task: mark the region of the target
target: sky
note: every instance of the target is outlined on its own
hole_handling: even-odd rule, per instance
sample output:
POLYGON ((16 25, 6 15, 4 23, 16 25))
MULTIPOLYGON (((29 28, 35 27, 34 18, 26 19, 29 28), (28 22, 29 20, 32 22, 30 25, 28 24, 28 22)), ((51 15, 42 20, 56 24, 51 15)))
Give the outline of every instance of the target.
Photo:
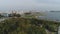
POLYGON ((39 10, 37 9, 44 10, 60 10, 60 0, 0 0, 0 10, 12 10, 16 9, 14 10, 26 9, 36 9, 39 10))

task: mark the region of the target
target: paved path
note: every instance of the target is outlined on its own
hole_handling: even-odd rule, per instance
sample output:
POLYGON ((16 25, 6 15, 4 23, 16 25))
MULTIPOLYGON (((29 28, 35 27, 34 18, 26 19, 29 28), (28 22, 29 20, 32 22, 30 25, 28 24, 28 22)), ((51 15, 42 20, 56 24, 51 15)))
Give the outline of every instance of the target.
POLYGON ((58 34, 60 34, 60 25, 58 28, 58 34))

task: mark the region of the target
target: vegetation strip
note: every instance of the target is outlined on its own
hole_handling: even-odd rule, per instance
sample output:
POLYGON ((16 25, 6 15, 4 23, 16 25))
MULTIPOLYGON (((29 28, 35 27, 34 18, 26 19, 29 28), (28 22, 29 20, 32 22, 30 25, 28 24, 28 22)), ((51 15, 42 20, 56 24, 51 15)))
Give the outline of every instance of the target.
POLYGON ((50 34, 51 32, 51 34, 56 33, 57 33, 57 29, 59 25, 60 24, 52 21, 49 21, 41 20, 34 18, 11 18, 3 21, 4 23, 1 22, 0 25, 0 34, 50 34), (47 32, 48 30, 48 33, 47 32))

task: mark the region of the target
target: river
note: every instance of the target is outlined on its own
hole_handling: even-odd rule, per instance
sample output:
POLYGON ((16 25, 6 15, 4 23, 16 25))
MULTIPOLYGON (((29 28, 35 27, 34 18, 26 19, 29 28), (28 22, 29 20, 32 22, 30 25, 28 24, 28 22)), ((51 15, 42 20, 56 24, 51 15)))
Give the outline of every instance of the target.
POLYGON ((59 21, 60 23, 60 12, 45 12, 45 16, 41 16, 43 17, 39 16, 39 18, 48 20, 55 21, 59 21))

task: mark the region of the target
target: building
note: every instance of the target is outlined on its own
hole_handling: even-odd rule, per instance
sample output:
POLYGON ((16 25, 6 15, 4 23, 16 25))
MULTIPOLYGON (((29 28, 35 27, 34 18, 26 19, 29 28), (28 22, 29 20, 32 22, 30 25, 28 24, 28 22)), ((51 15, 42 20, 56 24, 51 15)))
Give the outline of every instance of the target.
POLYGON ((9 14, 7 13, 0 13, 2 16, 7 17, 8 17, 9 14))

